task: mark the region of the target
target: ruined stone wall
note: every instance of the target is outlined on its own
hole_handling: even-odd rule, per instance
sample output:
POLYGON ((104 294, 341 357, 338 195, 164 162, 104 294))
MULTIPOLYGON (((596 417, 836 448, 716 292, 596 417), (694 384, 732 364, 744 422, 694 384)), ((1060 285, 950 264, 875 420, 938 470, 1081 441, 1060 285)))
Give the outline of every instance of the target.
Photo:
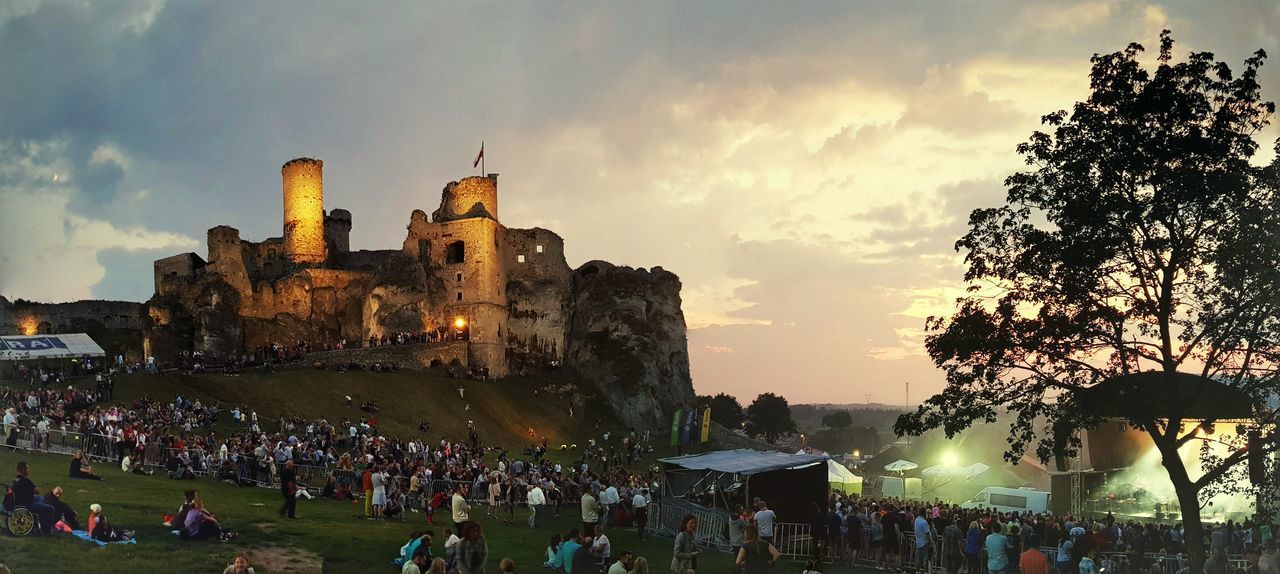
POLYGON ((364 364, 395 362, 401 368, 422 369, 438 366, 445 366, 456 364, 466 367, 468 363, 468 344, 464 341, 451 341, 434 344, 415 344, 315 352, 308 356, 308 363, 319 362, 327 366, 353 362, 364 364))
POLYGON ((402 250, 362 250, 353 252, 337 253, 330 253, 330 266, 341 269, 367 271, 374 271, 386 264, 389 259, 402 253, 402 250))
POLYGON ((130 360, 141 360, 143 351, 143 332, 150 324, 145 306, 139 303, 118 301, 87 300, 57 304, 9 304, 6 300, 0 306, 0 335, 25 335, 71 333, 86 333, 109 355, 124 354, 130 360))
POLYGON ((506 229, 504 235, 506 247, 504 259, 508 278, 506 289, 508 304, 508 349, 513 370, 563 361, 565 338, 569 325, 570 310, 571 271, 564 259, 562 238, 547 229, 535 228, 531 229, 506 229))
POLYGON ((243 302, 240 309, 240 316, 254 321, 246 322, 246 345, 252 347, 265 342, 309 341, 314 343, 335 342, 341 339, 357 340, 363 337, 365 332, 362 311, 364 300, 372 274, 364 272, 324 269, 303 269, 273 283, 261 282, 257 285, 252 298, 243 302))
POLYGON ((470 217, 487 217, 498 220, 497 185, 497 174, 490 174, 485 177, 476 176, 464 178, 456 182, 452 182, 444 188, 440 207, 433 215, 433 221, 442 221, 470 217))
POLYGON ((203 269, 206 264, 204 260, 194 253, 185 253, 156 260, 153 267, 155 292, 159 294, 171 293, 195 278, 197 273, 203 269))
POLYGON ((245 262, 247 250, 250 244, 241 240, 237 229, 227 226, 218 226, 208 230, 207 238, 208 244, 208 262, 206 266, 206 273, 215 273, 220 276, 238 292, 243 296, 247 296, 252 290, 250 280, 245 262))
POLYGON ((272 281, 284 275, 292 269, 291 261, 284 256, 284 243, 283 238, 269 238, 261 242, 245 242, 246 254, 245 266, 251 281, 255 284, 261 280, 272 281))
POLYGON ((293 262, 300 264, 320 264, 326 260, 326 248, 324 238, 323 183, 323 161, 310 158, 297 158, 282 165, 284 229, 284 255, 293 262))

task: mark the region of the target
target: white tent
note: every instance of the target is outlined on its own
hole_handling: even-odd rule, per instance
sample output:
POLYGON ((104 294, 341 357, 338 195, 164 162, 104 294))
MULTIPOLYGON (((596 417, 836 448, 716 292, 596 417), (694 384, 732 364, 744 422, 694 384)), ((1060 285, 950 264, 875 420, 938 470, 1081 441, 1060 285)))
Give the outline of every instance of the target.
POLYGON ((847 494, 861 495, 863 478, 859 476, 855 475, 844 466, 833 460, 827 459, 828 471, 828 481, 831 489, 838 490, 847 494))
POLYGON ((891 472, 903 472, 912 470, 918 468, 918 464, 906 460, 900 459, 885 466, 884 469, 891 472))

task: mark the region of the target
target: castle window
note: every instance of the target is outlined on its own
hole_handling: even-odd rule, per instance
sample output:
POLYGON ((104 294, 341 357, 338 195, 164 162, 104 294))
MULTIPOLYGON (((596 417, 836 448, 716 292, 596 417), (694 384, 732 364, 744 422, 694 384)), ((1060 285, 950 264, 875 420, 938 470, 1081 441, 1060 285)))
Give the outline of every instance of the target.
POLYGON ((519 254, 517 257, 517 262, 519 263, 523 263, 527 260, 524 254, 519 254))
POLYGON ((431 245, 429 240, 421 239, 418 242, 418 257, 420 262, 430 264, 430 255, 431 245))
POLYGON ((277 251, 274 249, 269 249, 268 252, 268 256, 267 254, 268 259, 275 259, 277 256, 277 251))
POLYGON ((457 273, 456 276, 456 280, 460 282, 463 280, 462 273, 457 273))
POLYGON ((456 300, 458 301, 462 301, 463 297, 463 295, 461 291, 458 291, 456 295, 456 300))
POLYGON ((543 253, 544 249, 543 245, 541 244, 537 244, 535 249, 536 253, 543 253))
POLYGON ((447 264, 463 263, 465 254, 465 243, 462 241, 457 241, 447 245, 446 260, 447 264))

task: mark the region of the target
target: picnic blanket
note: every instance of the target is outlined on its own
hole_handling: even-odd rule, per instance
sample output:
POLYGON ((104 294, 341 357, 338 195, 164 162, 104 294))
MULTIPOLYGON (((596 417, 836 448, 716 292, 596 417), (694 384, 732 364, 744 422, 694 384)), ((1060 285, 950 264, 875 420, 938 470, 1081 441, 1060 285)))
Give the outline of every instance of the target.
POLYGON ((94 543, 99 546, 106 546, 109 544, 136 544, 136 538, 124 541, 119 541, 110 543, 94 539, 87 531, 81 530, 74 530, 71 534, 80 539, 94 543))

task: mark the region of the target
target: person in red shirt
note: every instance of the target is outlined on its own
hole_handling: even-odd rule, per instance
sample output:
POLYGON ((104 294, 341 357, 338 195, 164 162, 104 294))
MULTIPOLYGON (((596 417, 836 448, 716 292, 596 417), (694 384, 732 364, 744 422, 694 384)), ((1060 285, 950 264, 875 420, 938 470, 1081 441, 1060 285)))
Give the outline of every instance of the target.
POLYGON ((372 472, 371 465, 366 465, 362 475, 362 487, 364 495, 364 512, 366 517, 372 516, 372 501, 373 495, 372 472))
POLYGON ((1040 549, 1040 541, 1038 535, 1032 534, 1028 540, 1027 549, 1019 556, 1019 570, 1021 574, 1049 574, 1050 568, 1049 562, 1045 555, 1040 549))

